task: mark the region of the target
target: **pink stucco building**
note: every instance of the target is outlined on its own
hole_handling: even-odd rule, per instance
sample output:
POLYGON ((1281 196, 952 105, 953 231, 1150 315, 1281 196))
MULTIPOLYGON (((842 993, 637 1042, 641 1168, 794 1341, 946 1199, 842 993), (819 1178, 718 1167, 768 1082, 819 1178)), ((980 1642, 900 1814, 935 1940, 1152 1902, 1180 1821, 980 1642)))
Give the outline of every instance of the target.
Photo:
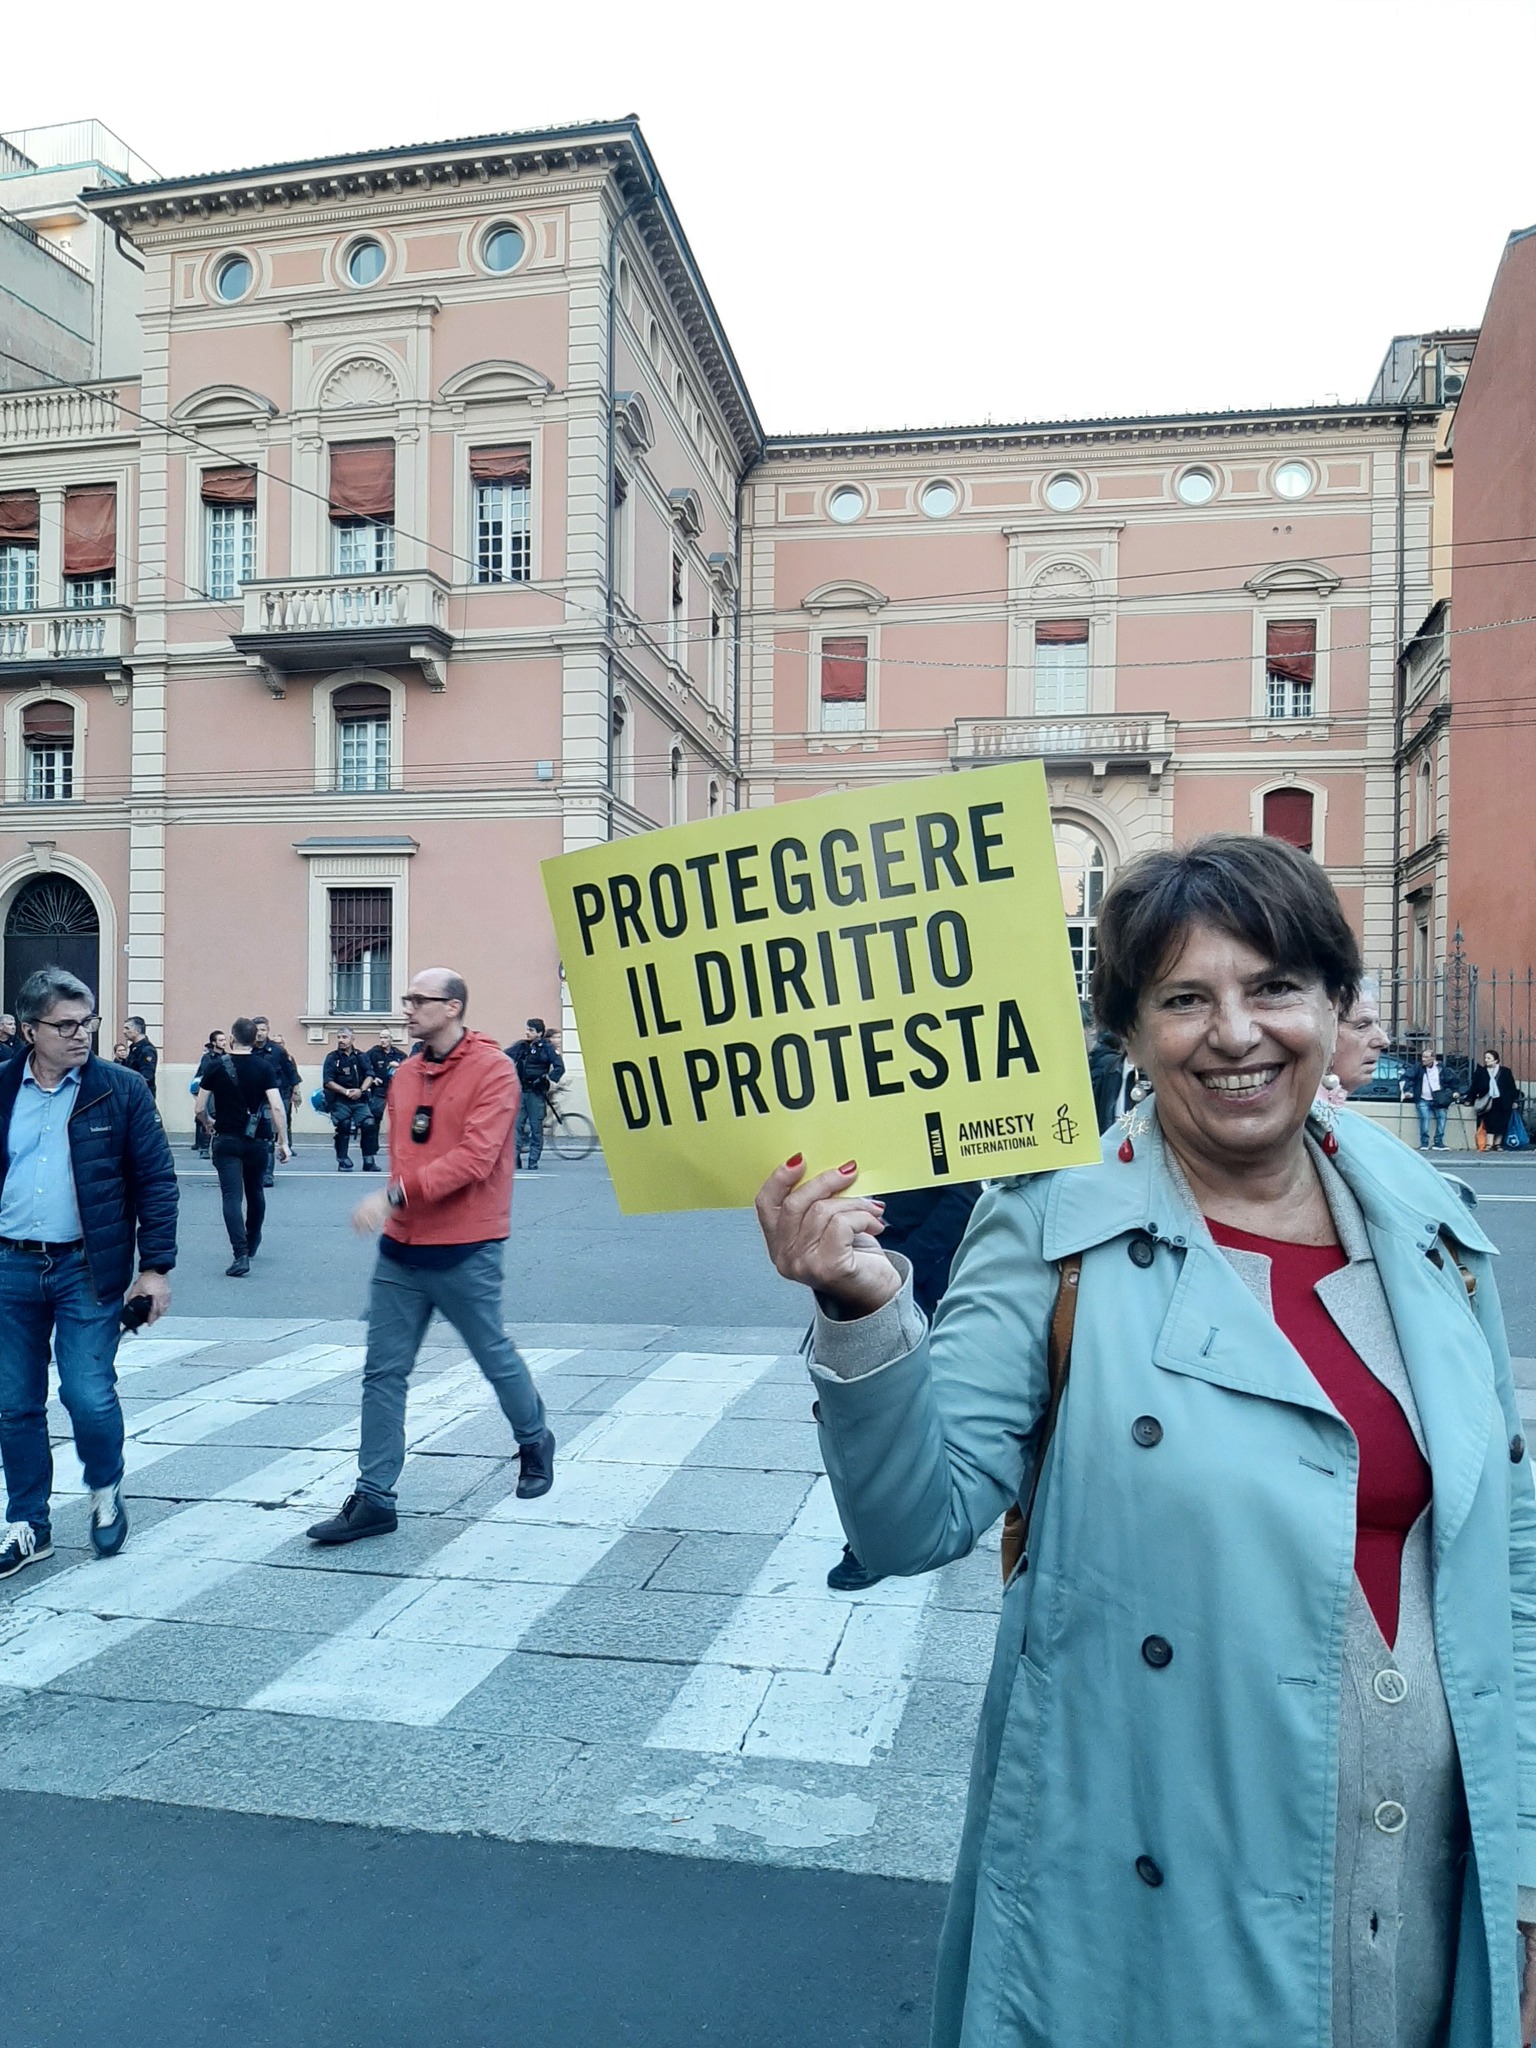
POLYGON ((536 863, 563 848, 727 808, 1031 753, 1047 761, 1069 907, 1086 973, 1097 897, 1117 864, 1138 848, 1211 828, 1278 832, 1309 846, 1335 877, 1374 960, 1386 964, 1394 919, 1394 658, 1403 619, 1427 610, 1436 410, 1429 402, 827 437, 766 437, 639 128, 624 122, 99 190, 86 204, 145 264, 139 374, 0 394, 0 898, 6 991, 50 947, 96 977, 107 1033, 136 1011, 164 1043, 171 1115, 209 1027, 260 1007, 311 1069, 340 1025, 394 1023, 408 965, 447 960, 469 977, 474 1021, 509 1034, 529 1012, 561 1016, 561 981, 536 863))

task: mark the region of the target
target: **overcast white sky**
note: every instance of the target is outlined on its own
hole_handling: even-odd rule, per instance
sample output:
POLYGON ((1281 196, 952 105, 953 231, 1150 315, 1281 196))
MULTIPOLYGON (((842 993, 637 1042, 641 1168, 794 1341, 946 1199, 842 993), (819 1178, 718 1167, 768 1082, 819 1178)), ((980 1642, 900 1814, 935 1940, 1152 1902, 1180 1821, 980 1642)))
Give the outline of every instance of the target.
POLYGON ((1203 409, 1363 397, 1392 333, 1477 322, 1507 233, 1536 220, 1531 78, 1536 74, 1536 0, 948 0, 652 1, 331 5, 285 0, 225 11, 183 0, 75 0, 63 32, 54 9, 14 4, 6 15, 0 130, 95 115, 166 175, 637 112, 770 432, 1203 409))

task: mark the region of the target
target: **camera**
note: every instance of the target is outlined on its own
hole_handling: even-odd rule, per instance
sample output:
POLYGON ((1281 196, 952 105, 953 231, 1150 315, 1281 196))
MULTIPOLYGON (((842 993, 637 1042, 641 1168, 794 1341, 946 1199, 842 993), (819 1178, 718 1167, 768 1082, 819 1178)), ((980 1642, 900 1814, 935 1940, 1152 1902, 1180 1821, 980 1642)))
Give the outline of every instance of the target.
POLYGON ((424 1145, 429 1139, 432 1126, 433 1109, 431 1105, 424 1104, 417 1107, 412 1116, 410 1127, 410 1135, 413 1142, 424 1145))
POLYGON ((153 1303, 148 1295, 137 1295, 125 1300, 120 1315, 120 1327, 122 1332, 128 1334, 136 1333, 143 1328, 152 1313, 153 1303))

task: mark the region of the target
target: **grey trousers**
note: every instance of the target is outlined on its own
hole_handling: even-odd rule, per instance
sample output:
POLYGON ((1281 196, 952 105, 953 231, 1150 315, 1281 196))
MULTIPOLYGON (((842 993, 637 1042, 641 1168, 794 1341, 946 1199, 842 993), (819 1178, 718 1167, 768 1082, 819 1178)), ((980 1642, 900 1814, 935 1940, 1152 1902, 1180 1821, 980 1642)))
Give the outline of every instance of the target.
POLYGON ((407 1266, 380 1256, 372 1279, 363 1385, 358 1490, 379 1505, 392 1507, 406 1452, 405 1422, 408 1381, 434 1308, 457 1331, 492 1388, 519 1444, 537 1443, 546 1427, 544 1406, 524 1360, 503 1330, 501 1316, 503 1246, 499 1241, 482 1244, 455 1266, 439 1269, 407 1266))

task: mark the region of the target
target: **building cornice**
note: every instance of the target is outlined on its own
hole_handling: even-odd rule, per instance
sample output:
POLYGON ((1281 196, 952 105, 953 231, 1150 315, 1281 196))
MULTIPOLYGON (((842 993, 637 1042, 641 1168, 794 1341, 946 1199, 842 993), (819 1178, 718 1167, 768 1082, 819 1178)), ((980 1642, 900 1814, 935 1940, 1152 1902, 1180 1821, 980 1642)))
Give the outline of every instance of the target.
POLYGON ((764 437, 750 394, 637 120, 627 117, 611 122, 417 145, 90 191, 81 195, 89 210, 129 238, 149 242, 168 231, 232 225, 253 216, 333 208, 461 189, 490 196, 525 179, 595 172, 612 180, 623 208, 633 207, 632 224, 643 240, 733 437, 743 465, 756 459, 764 437))

